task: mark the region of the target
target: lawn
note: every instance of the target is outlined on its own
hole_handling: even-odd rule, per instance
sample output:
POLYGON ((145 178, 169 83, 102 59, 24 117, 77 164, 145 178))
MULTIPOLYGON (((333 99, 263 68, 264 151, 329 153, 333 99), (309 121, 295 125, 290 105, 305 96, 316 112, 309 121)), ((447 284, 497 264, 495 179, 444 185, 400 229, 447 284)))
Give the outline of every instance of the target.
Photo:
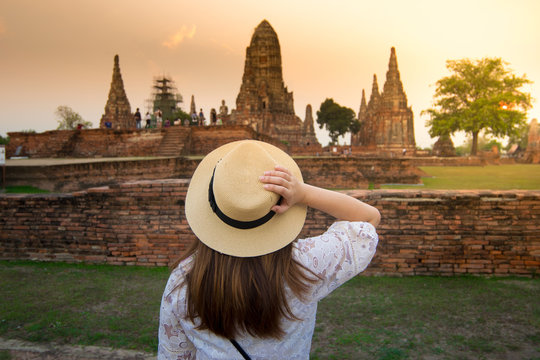
POLYGON ((540 189, 540 165, 528 164, 517 164, 515 165, 491 165, 483 167, 479 166, 430 166, 420 167, 428 176, 422 178, 423 186, 415 185, 382 185, 381 188, 386 189, 465 189, 481 189, 500 190, 529 189, 536 190, 540 189))
MULTIPOLYGON (((5 188, 5 193, 24 193, 28 194, 35 193, 50 193, 48 192, 50 191, 41 189, 31 186, 8 186, 6 187, 5 188)), ((4 189, 0 189, 1 192, 4 189)))
MULTIPOLYGON (((467 277, 357 277, 320 302, 311 355, 311 359, 514 359, 540 359, 540 279, 467 277)), ((168 270, 164 268, 152 268, 0 261, 0 296, 2 303, 0 310, 0 337, 45 342, 88 344, 156 352, 159 306, 162 292, 168 276, 168 270)))

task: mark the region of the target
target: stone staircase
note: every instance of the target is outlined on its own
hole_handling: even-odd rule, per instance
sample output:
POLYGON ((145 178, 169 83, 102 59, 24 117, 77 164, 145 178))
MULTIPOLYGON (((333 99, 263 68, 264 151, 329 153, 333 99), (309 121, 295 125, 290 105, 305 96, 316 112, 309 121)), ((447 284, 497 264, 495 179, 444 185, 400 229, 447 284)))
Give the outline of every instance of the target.
POLYGON ((161 142, 158 153, 159 156, 170 156, 170 157, 182 155, 186 144, 189 148, 190 134, 190 129, 182 126, 173 126, 165 129, 165 134, 161 142))

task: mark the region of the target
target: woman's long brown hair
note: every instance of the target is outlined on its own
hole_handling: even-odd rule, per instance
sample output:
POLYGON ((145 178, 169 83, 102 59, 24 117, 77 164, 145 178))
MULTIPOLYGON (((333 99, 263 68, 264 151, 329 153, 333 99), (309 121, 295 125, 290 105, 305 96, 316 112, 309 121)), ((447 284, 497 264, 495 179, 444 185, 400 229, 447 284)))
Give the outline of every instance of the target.
POLYGON ((279 323, 283 317, 292 320, 301 320, 293 314, 287 300, 285 288, 286 283, 294 295, 303 300, 311 285, 320 279, 316 275, 292 258, 292 243, 277 251, 263 256, 244 258, 225 255, 211 249, 197 239, 190 248, 172 267, 176 267, 181 261, 194 254, 193 266, 186 275, 184 283, 178 286, 187 285, 187 316, 192 322, 196 318, 200 318, 201 324, 198 329, 207 329, 218 335, 231 339, 241 332, 246 332, 253 336, 280 338, 285 334, 279 323))

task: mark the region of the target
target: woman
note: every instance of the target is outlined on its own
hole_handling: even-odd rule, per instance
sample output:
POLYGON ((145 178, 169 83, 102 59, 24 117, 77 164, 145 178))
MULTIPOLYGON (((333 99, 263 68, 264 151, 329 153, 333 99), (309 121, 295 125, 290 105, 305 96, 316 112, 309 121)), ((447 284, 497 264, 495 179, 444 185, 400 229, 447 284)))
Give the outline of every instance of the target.
POLYGON ((317 302, 345 282, 366 268, 374 254, 378 239, 375 229, 381 219, 378 210, 349 196, 305 184, 298 167, 292 158, 273 145, 253 140, 246 140, 229 143, 213 151, 202 160, 192 177, 186 197, 186 218, 197 239, 191 248, 174 266, 163 296, 160 315, 158 359, 308 359, 315 322, 317 302), (322 235, 294 241, 304 225, 308 205, 341 220, 335 223, 322 235))

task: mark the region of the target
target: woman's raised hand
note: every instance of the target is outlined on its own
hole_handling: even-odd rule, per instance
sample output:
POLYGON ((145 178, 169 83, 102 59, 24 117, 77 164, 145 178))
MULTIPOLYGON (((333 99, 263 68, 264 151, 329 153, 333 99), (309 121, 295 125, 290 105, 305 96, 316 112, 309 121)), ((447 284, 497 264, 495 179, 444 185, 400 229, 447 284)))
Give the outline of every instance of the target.
POLYGON ((271 210, 277 213, 283 213, 291 207, 298 203, 303 202, 305 197, 304 184, 296 179, 290 172, 289 170, 282 166, 276 165, 273 171, 267 171, 258 179, 263 183, 266 190, 276 193, 282 197, 281 203, 272 207, 271 210))

